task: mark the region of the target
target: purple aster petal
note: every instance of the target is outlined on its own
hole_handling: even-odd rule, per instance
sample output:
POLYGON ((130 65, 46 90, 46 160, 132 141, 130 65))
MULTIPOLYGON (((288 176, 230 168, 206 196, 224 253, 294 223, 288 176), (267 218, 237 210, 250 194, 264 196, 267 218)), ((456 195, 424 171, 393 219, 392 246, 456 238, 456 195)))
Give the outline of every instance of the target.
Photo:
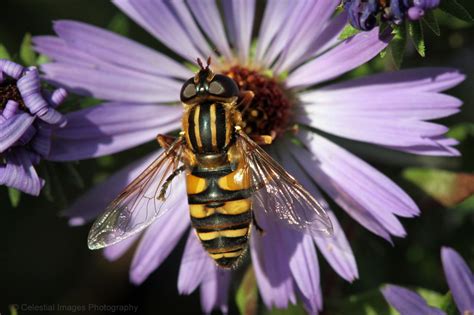
POLYGON ((270 309, 274 306, 278 308, 286 308, 289 302, 296 303, 295 292, 288 257, 292 257, 297 239, 301 239, 302 235, 295 231, 286 229, 271 220, 264 214, 263 210, 253 209, 259 225, 266 232, 263 234, 257 231, 253 231, 250 241, 250 246, 253 265, 260 294, 266 306, 270 309), (279 243, 281 246, 274 246, 279 243), (294 245, 292 249, 290 245, 294 245))
MULTIPOLYGON (((385 177, 354 156, 317 135, 313 135, 307 143, 310 147, 311 153, 293 144, 290 151, 296 159, 305 169, 307 174, 311 176, 348 214, 370 231, 390 241, 390 234, 401 236, 404 235, 404 230, 394 215, 387 210, 389 207, 405 215, 411 215, 418 212, 405 206, 405 198, 409 198, 406 194, 398 192, 401 190, 385 177), (339 167, 348 167, 343 164, 348 162, 361 164, 362 169, 350 168, 351 181, 338 177, 342 174, 336 175, 339 167), (329 152, 321 158, 319 154, 327 145, 338 148, 337 153, 329 152), (356 192, 346 185, 357 183, 354 187, 360 187, 366 184, 370 185, 356 192), (382 206, 378 208, 379 196, 374 191, 387 197, 382 206), (367 200, 364 189, 374 189, 367 200), (321 141, 321 145, 316 151, 315 149, 321 141), (325 159, 331 155, 330 161, 325 159), (403 208, 395 208, 399 206, 403 208)), ((308 137, 307 133, 300 133, 308 137)), ((343 171, 348 174, 347 169, 343 171)))
POLYGON ((316 23, 322 26, 327 24, 329 19, 334 12, 335 8, 340 4, 336 1, 330 0, 311 1, 312 4, 301 18, 299 26, 288 43, 280 56, 274 69, 278 73, 285 71, 307 60, 306 59, 301 58, 307 54, 313 44, 319 37, 324 27, 316 27, 316 23))
POLYGON ((446 90, 457 85, 465 79, 465 75, 461 74, 458 70, 450 68, 428 68, 405 69, 397 71, 370 75, 321 88, 319 91, 339 91, 336 93, 358 94, 362 94, 402 90, 404 91, 423 92, 438 92, 446 90))
POLYGON ((238 53, 241 63, 245 64, 249 57, 249 51, 251 40, 254 19, 255 11, 255 0, 243 0, 239 1, 223 1, 224 12, 226 13, 226 21, 232 37, 235 42, 234 43, 235 48, 238 53))
POLYGON ((42 120, 50 124, 57 124, 63 126, 66 122, 65 117, 50 106, 44 98, 41 92, 41 84, 38 72, 36 68, 28 69, 18 81, 17 84, 18 89, 26 106, 32 114, 36 115, 42 120))
POLYGON ((2 72, 15 79, 19 79, 24 69, 22 66, 16 63, 9 60, 4 59, 0 59, 0 72, 2 72))
POLYGON ((36 117, 30 115, 26 113, 19 113, 0 123, 0 152, 4 152, 12 145, 21 138, 26 131, 32 124, 36 117))
POLYGON ((362 32, 344 41, 339 45, 320 56, 298 68, 294 72, 290 74, 287 80, 287 86, 291 88, 299 87, 303 87, 320 83, 332 79, 357 67, 377 56, 388 44, 389 38, 379 39, 379 29, 377 28, 369 32, 362 32))
POLYGON ((182 108, 177 106, 144 104, 122 103, 106 103, 67 114, 68 126, 56 130, 49 159, 58 161, 83 159, 115 153, 138 145, 151 140, 159 134, 163 134, 179 128, 182 108))
MULTIPOLYGON (((168 77, 177 77, 186 79, 192 76, 192 72, 184 67, 183 65, 164 55, 115 33, 84 23, 64 20, 55 22, 54 27, 55 32, 74 50, 78 50, 92 56, 105 62, 128 68, 143 73, 168 77)), ((36 47, 41 48, 41 40, 35 41, 36 47)))
POLYGON ((261 61, 274 37, 277 35, 283 24, 287 21, 286 17, 289 11, 289 0, 268 0, 265 9, 260 28, 256 49, 256 54, 255 59, 257 62, 261 61))
POLYGON ((4 157, 6 165, 0 164, 0 185, 5 185, 35 196, 39 195, 40 191, 44 184, 44 180, 40 179, 33 166, 33 162, 35 165, 38 161, 38 157, 27 151, 23 148, 19 147, 8 152, 4 157))
POLYGON ((288 150, 288 143, 279 146, 279 152, 282 159, 282 164, 288 172, 294 176, 323 207, 328 214, 333 225, 333 231, 334 233, 332 237, 321 237, 315 236, 314 240, 331 266, 341 277, 350 282, 358 278, 358 272, 356 262, 351 248, 347 240, 343 230, 340 226, 335 216, 317 188, 304 169, 306 167, 300 165, 291 156, 283 153, 288 150))
POLYGON ((304 235, 301 241, 296 246, 295 252, 293 254, 290 259, 290 267, 294 280, 303 296, 305 296, 312 310, 318 310, 322 309, 322 300, 320 282, 320 277, 319 264, 317 258, 316 251, 311 236, 307 235, 304 235))
POLYGON ((2 123, 8 119, 14 116, 17 112, 20 107, 19 103, 15 101, 11 100, 8 100, 5 105, 4 109, 0 113, 0 123, 2 123))
POLYGON ((194 45, 183 25, 178 20, 176 16, 170 9, 166 2, 161 0, 157 1, 151 0, 137 0, 135 1, 115 1, 115 4, 121 8, 138 23, 171 49, 178 54, 192 62, 199 56, 203 57, 194 45), (133 11, 127 10, 131 6, 133 11))
POLYGON ((394 285, 386 285, 381 291, 388 303, 394 307, 401 315, 445 315, 446 313, 438 309, 428 306, 425 300, 420 296, 416 293, 405 288, 394 285))
MULTIPOLYGON (((262 60, 262 62, 265 66, 270 67, 294 36, 302 23, 302 19, 305 15, 315 3, 314 1, 293 1, 285 8, 280 6, 279 9, 284 9, 287 13, 283 20, 283 24, 275 24, 280 26, 275 35, 262 60)), ((275 21, 271 21, 268 27, 273 28, 275 21)), ((283 12, 278 11, 278 16, 283 12)), ((267 7, 272 4, 270 2, 267 7)))
POLYGON ((115 244, 107 247, 103 250, 103 253, 106 259, 110 261, 114 261, 118 259, 126 253, 132 246, 142 235, 142 233, 137 233, 139 234, 134 235, 115 244))
POLYGON ((212 273, 209 272, 210 266, 215 267, 215 264, 206 252, 200 242, 194 230, 191 230, 186 243, 180 266, 178 278, 178 290, 180 294, 190 294, 200 285, 202 281, 207 281, 212 277, 212 273))
POLYGON ((63 214, 64 215, 70 218, 69 223, 74 226, 78 225, 82 225, 94 218, 104 211, 106 207, 111 201, 157 157, 162 151, 160 150, 145 157, 127 166, 114 174, 103 182, 97 185, 91 189, 74 202, 63 214))
POLYGON ((227 270, 221 270, 215 265, 208 264, 208 269, 203 272, 209 273, 210 277, 205 279, 201 284, 200 289, 200 295, 202 308, 205 314, 211 314, 213 309, 219 308, 223 314, 228 314, 228 308, 227 304, 228 298, 228 294, 231 276, 231 272, 227 270))
POLYGON ((443 136, 438 137, 430 137, 431 144, 408 146, 406 147, 388 146, 389 148, 410 153, 419 155, 440 156, 460 156, 460 152, 456 149, 452 147, 460 143, 456 140, 451 138, 447 138, 443 136))
POLYGON ((347 24, 347 14, 345 11, 330 20, 327 24, 324 29, 308 50, 306 54, 301 58, 306 60, 319 54, 327 50, 332 48, 341 42, 339 35, 347 24))
POLYGON ((28 143, 34 150, 36 152, 43 157, 47 157, 49 155, 51 147, 51 140, 52 130, 50 125, 39 120, 36 124, 36 132, 34 138, 28 143))
POLYGON ((467 264, 457 252, 451 248, 447 247, 443 247, 441 251, 442 262, 445 275, 454 300, 458 309, 461 314, 470 314, 474 313, 474 276, 467 264))
POLYGON ((358 278, 358 270, 354 255, 342 228, 333 212, 331 210, 328 214, 331 219, 333 225, 334 233, 333 237, 315 237, 314 239, 323 255, 331 266, 341 277, 350 282, 351 282, 358 278))
MULTIPOLYGON (((188 206, 186 202, 182 202, 162 216, 146 230, 135 254, 132 263, 130 275, 131 281, 136 284, 141 284, 152 272, 158 268, 176 246, 184 233, 189 227, 190 223, 187 219, 189 215, 188 211, 188 206)), ((181 189, 174 188, 172 193, 181 195, 181 200, 185 200, 186 193, 184 187, 184 178, 180 178, 182 181, 181 189)))
POLYGON ((115 67, 85 67, 77 64, 59 63, 46 64, 41 67, 45 74, 45 78, 56 83, 66 87, 68 90, 78 94, 92 96, 96 98, 117 101, 125 101, 149 103, 150 102, 178 102, 179 95, 182 83, 172 79, 142 73, 124 68, 115 67))
POLYGON ((189 0, 188 3, 189 7, 195 18, 204 32, 210 39, 217 48, 220 54, 222 54, 226 59, 230 60, 232 59, 232 55, 226 35, 223 23, 216 2, 213 0, 189 0))
POLYGON ((220 65, 220 59, 216 55, 203 34, 200 29, 188 8, 186 2, 182 1, 169 1, 167 4, 174 7, 174 12, 177 16, 182 24, 189 37, 202 54, 202 56, 211 56, 213 66, 220 65))

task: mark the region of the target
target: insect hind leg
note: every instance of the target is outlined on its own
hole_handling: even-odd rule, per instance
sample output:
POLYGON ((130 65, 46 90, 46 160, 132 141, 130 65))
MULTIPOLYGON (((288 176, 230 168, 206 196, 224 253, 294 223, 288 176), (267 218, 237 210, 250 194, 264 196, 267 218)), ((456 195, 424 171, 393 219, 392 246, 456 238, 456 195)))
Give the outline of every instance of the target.
POLYGON ((172 173, 170 174, 161 187, 160 193, 157 199, 163 201, 167 198, 165 196, 169 186, 174 178, 184 171, 185 169, 185 165, 183 165, 178 168, 172 173))

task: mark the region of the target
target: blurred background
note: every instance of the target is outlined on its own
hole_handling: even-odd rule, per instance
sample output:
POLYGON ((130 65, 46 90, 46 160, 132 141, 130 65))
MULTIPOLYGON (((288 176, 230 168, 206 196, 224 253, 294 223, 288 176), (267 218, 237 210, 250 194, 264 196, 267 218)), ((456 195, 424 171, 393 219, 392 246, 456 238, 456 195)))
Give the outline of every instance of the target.
MULTIPOLYGON (((448 291, 443 273, 440 258, 440 246, 452 246, 474 267, 474 137, 474 28, 466 23, 444 14, 438 14, 442 36, 438 37, 429 31, 425 32, 427 49, 425 58, 420 57, 412 47, 407 50, 402 68, 428 66, 456 67, 467 75, 467 80, 447 93, 464 100, 462 112, 446 119, 442 122, 451 127, 451 135, 461 141, 459 148, 464 156, 457 158, 433 158, 412 156, 337 138, 331 139, 345 146, 393 179, 413 197, 422 210, 422 217, 402 221, 408 232, 406 239, 395 239, 393 246, 363 229, 350 219, 333 204, 347 234, 358 263, 360 278, 351 285, 337 276, 321 258, 322 286, 325 304, 325 314, 390 314, 378 291, 379 287, 388 282, 406 286, 423 287, 428 295, 438 299, 448 291)), ((184 241, 171 255, 140 287, 129 283, 128 272, 133 250, 114 263, 106 261, 100 253, 87 250, 86 239, 90 225, 79 227, 69 227, 66 219, 59 216, 60 211, 82 193, 120 168, 155 148, 157 144, 151 143, 126 152, 96 160, 82 161, 74 165, 83 181, 73 184, 61 165, 47 163, 53 182, 62 183, 62 192, 45 193, 39 199, 23 195, 16 206, 12 206, 6 189, 0 186, 0 228, 2 235, 0 243, 0 314, 9 314, 9 305, 17 304, 19 314, 32 313, 21 309, 22 305, 71 305, 68 311, 41 312, 45 314, 71 314, 76 306, 82 307, 90 304, 127 305, 138 306, 138 314, 201 314, 199 297, 196 292, 190 296, 178 296, 177 277, 184 241)), ((0 20, 0 41, 12 55, 18 52, 26 32, 33 35, 52 34, 52 21, 62 19, 75 19, 120 32, 152 48, 163 49, 155 39, 123 15, 107 0, 2 0, 0 7, 3 14, 0 20)), ((394 69, 390 58, 379 58, 348 75, 361 76, 369 73, 394 69)), ((235 296, 245 269, 236 275, 232 284, 230 314, 238 314, 235 296)), ((305 314, 300 307, 294 307, 285 311, 268 311, 259 306, 258 314, 305 314)), ((474 12, 474 1, 459 0, 470 12, 474 12)), ((89 314, 107 314, 110 312, 98 310, 89 314)))

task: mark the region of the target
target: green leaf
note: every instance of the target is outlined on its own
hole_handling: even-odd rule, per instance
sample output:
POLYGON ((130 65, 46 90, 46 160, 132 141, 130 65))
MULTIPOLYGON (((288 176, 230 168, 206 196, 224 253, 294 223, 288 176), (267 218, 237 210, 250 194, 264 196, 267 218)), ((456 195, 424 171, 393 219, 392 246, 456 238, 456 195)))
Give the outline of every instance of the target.
POLYGON ((342 31, 338 39, 340 40, 344 40, 355 35, 361 31, 357 29, 352 26, 353 25, 348 24, 342 31))
POLYGON ((456 0, 442 0, 440 3, 439 8, 445 12, 461 20, 468 22, 473 22, 474 20, 473 18, 466 8, 465 8, 456 0))
POLYGON ((27 33, 24 37, 20 48, 20 58, 24 65, 27 66, 32 66, 36 65, 36 54, 33 49, 32 43, 32 39, 31 34, 27 33))
POLYGON ((11 205, 15 208, 17 207, 20 201, 21 197, 21 191, 18 190, 14 188, 8 187, 8 193, 11 205))
POLYGON ((0 59, 6 59, 11 60, 11 56, 8 51, 6 47, 4 45, 0 44, 0 59))
POLYGON ((396 68, 399 69, 402 63, 406 47, 407 39, 407 32, 405 24, 402 24, 393 30, 394 37, 390 43, 389 47, 393 62, 396 68))
POLYGON ((10 315, 18 315, 18 313, 17 309, 15 305, 10 305, 9 307, 10 315))
POLYGON ((275 308, 271 310, 267 310, 264 315, 307 315, 307 313, 303 306, 299 304, 295 305, 290 303, 286 309, 279 309, 275 308))
POLYGON ((415 184, 428 195, 443 205, 449 207, 456 205, 463 201, 467 198, 471 196, 474 189, 474 174, 449 172, 444 170, 424 168, 408 168, 403 173, 403 177, 415 184))
POLYGON ((326 303, 327 313, 333 315, 382 315, 393 315, 398 314, 385 300, 379 290, 372 290, 343 298, 345 299, 330 300, 326 303))
POLYGON ((439 308, 447 313, 447 315, 457 315, 458 313, 457 307, 452 296, 451 292, 449 292, 443 297, 443 301, 440 304, 439 308))
POLYGON ((254 271, 251 264, 246 271, 241 283, 237 291, 236 296, 236 304, 239 310, 241 315, 256 315, 258 308, 258 292, 256 280, 254 271))
POLYGON ((425 48, 426 50, 425 44, 422 25, 421 21, 417 21, 419 22, 413 22, 408 24, 408 32, 410 36, 410 38, 415 48, 421 57, 425 57, 425 48))
POLYGON ((50 62, 50 60, 48 56, 41 54, 40 54, 37 59, 36 62, 37 65, 40 65, 45 64, 50 62))
POLYGON ((130 24, 128 18, 123 14, 118 13, 114 16, 110 22, 108 26, 108 29, 124 36, 128 36, 130 32, 130 24))
POLYGON ((447 134, 448 137, 452 137, 461 142, 466 140, 469 137, 474 137, 474 123, 461 123, 461 124, 454 125, 456 126, 450 128, 449 132, 447 134))
POLYGON ((436 17, 433 12, 434 11, 427 11, 424 16, 422 20, 437 36, 440 36, 440 29, 439 24, 436 17))

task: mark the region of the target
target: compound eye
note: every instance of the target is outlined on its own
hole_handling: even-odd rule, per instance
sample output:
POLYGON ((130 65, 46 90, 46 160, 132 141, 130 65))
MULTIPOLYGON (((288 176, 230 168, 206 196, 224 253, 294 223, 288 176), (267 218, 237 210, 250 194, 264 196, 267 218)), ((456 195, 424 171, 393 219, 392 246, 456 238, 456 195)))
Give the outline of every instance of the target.
POLYGON ((196 94, 196 88, 195 84, 191 83, 190 83, 185 86, 185 87, 182 91, 182 98, 187 99, 189 99, 195 96, 196 94))
POLYGON ((209 92, 212 94, 216 95, 220 95, 224 93, 225 91, 225 89, 220 82, 216 81, 214 81, 210 83, 209 88, 209 92))

